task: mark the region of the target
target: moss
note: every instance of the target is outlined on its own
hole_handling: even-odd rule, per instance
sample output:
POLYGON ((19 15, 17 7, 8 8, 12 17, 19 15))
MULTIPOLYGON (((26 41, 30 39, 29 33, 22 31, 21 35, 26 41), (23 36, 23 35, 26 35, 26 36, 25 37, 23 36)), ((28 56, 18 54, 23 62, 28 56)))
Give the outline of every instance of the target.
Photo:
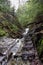
POLYGON ((39 56, 40 56, 43 51, 43 38, 39 40, 37 48, 39 56), (40 44, 40 45, 39 46, 39 44, 40 44))
POLYGON ((0 37, 7 35, 6 34, 6 32, 2 29, 0 29, 0 37))

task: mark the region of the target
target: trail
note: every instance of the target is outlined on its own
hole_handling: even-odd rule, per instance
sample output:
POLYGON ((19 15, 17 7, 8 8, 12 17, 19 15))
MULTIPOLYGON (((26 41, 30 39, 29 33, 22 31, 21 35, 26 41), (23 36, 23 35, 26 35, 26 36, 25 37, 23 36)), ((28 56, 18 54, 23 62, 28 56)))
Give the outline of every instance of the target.
MULTIPOLYGON (((3 54, 0 54, 0 59, 1 57, 0 61, 1 65, 10 65, 8 64, 10 61, 10 64, 13 59, 16 63, 14 64, 17 64, 22 65, 20 64, 25 65, 42 65, 39 59, 37 51, 35 45, 34 47, 34 43, 33 43, 31 35, 29 33, 29 28, 26 28, 24 33, 23 34, 23 38, 19 39, 5 38, 2 40, 0 38, 0 52, 3 54), (16 62, 15 60, 16 58, 16 62), (3 51, 3 49, 4 49, 4 50, 3 51), (11 55, 11 53, 12 53, 12 54, 11 55), (18 56, 17 57, 17 55, 18 55, 18 56), (4 60, 3 61, 3 59, 4 59, 4 60)), ((33 30, 33 32, 34 32, 34 31, 33 30)))

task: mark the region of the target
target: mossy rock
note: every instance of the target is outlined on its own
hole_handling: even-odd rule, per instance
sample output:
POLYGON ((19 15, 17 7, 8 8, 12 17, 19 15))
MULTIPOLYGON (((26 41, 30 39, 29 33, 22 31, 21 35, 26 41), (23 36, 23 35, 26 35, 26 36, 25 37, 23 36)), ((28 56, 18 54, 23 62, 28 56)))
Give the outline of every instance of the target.
POLYGON ((2 29, 0 29, 0 37, 7 35, 6 34, 6 32, 2 29))
POLYGON ((39 44, 37 47, 38 52, 39 56, 40 56, 43 51, 43 38, 41 39, 40 39, 38 44, 39 44))

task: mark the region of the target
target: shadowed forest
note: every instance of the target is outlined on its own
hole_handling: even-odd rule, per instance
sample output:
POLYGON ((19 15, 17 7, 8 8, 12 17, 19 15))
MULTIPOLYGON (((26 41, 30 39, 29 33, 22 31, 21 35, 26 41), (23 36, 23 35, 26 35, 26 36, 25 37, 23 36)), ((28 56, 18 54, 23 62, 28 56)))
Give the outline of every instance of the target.
MULTIPOLYGON (((34 44, 36 47, 39 57, 39 58, 43 64, 43 0, 28 0, 25 4, 21 5, 20 4, 18 8, 15 12, 15 8, 10 6, 12 5, 11 4, 9 0, 0 0, 0 38, 6 37, 16 39, 17 38, 21 39, 23 37, 22 33, 23 33, 25 28, 30 28, 30 31, 36 29, 35 32, 36 35, 35 36, 33 35, 32 39, 34 43, 35 40, 35 44, 34 44), (36 28, 37 27, 39 28, 36 28)), ((31 34, 30 36, 32 36, 31 34)))

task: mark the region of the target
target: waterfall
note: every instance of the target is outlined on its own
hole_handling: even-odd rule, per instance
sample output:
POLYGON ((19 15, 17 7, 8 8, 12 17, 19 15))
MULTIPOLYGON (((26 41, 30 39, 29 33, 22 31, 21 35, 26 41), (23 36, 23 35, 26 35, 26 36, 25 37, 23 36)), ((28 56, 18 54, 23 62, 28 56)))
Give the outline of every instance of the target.
MULTIPOLYGON (((17 52, 18 52, 22 49, 25 37, 24 39, 24 36, 28 33, 29 29, 30 28, 26 28, 23 34, 23 38, 19 39, 20 38, 16 39, 8 38, 4 38, 2 39, 1 37, 0 43, 1 46, 0 45, 0 49, 1 47, 2 46, 3 49, 1 50, 3 51, 4 48, 5 49, 4 52, 2 52, 1 53, 8 57, 10 53, 13 53, 13 56, 17 54, 17 52), (7 50, 6 48, 7 46, 7 50), (8 52, 8 50, 9 50, 9 51, 8 52)), ((2 61, 2 64, 3 62, 3 60, 4 59, 1 60, 0 61, 2 61)), ((6 61, 4 61, 5 63, 6 61)), ((3 64, 3 65, 5 64, 6 63, 3 64)), ((8 59, 5 59, 6 60, 8 59)))
POLYGON ((24 34, 23 32, 24 37, 29 31, 29 28, 26 28, 24 34))

